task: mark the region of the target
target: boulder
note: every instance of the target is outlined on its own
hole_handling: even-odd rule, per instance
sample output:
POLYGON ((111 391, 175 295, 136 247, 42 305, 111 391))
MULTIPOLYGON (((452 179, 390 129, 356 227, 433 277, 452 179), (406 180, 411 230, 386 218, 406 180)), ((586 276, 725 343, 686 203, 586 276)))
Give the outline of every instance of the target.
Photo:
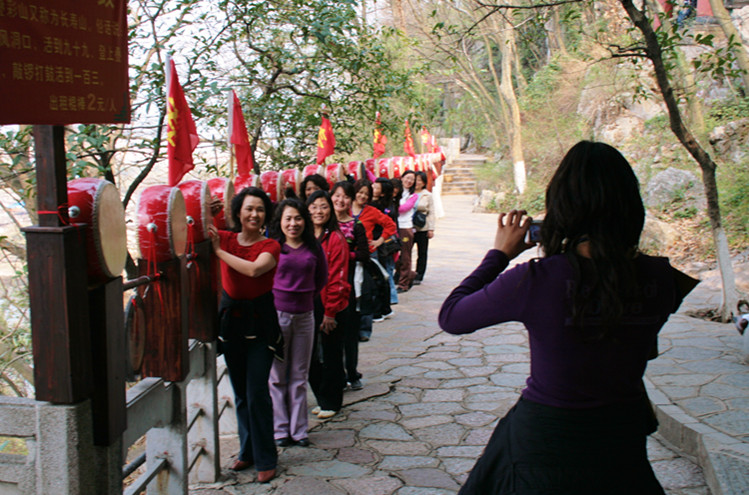
POLYGON ((691 172, 670 167, 669 168, 655 175, 648 183, 646 187, 644 201, 646 206, 650 208, 662 208, 670 204, 676 200, 684 200, 693 205, 699 209, 704 205, 704 193, 701 187, 701 182, 696 175, 691 172))
POLYGON ((680 237, 678 231, 667 223, 659 220, 647 214, 644 227, 640 240, 640 248, 648 252, 661 252, 668 247, 674 245, 679 242, 680 237))

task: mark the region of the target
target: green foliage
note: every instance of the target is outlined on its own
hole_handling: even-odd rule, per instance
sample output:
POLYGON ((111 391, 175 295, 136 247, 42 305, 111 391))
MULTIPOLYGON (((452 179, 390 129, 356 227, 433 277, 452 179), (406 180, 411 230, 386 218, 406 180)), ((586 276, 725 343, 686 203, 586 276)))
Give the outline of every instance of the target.
POLYGON ((709 109, 706 119, 706 126, 710 129, 723 124, 745 118, 749 118, 749 98, 742 98, 734 101, 723 101, 714 103, 709 109))
POLYGON ((749 162, 740 163, 725 163, 720 167, 717 179, 720 192, 720 205, 724 220, 724 225, 729 241, 733 248, 740 249, 749 248, 749 186, 749 162))

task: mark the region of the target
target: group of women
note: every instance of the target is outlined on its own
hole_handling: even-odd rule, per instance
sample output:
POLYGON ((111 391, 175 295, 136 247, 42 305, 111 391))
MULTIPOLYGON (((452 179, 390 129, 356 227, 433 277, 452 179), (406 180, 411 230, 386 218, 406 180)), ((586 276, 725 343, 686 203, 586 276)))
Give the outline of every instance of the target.
POLYGON ((391 304, 397 303, 397 291, 405 291, 422 279, 426 268, 426 248, 434 230, 434 213, 424 174, 408 172, 397 182, 341 181, 331 188, 321 176, 310 176, 303 182, 300 199, 289 194, 274 207, 264 190, 252 186, 241 190, 231 201, 232 232, 209 227, 215 253, 220 260, 223 291, 221 296, 219 348, 224 355, 235 396, 240 449, 231 469, 242 470, 255 465, 259 482, 267 482, 275 477, 278 456, 276 446, 309 445, 308 428, 307 385, 308 381, 318 403, 311 412, 321 419, 332 418, 342 407, 344 388, 362 389, 361 375, 358 371, 358 343, 370 339, 373 322, 392 315, 391 304), (419 272, 412 272, 410 253, 415 235, 410 215, 422 211, 423 253, 420 246, 419 272))

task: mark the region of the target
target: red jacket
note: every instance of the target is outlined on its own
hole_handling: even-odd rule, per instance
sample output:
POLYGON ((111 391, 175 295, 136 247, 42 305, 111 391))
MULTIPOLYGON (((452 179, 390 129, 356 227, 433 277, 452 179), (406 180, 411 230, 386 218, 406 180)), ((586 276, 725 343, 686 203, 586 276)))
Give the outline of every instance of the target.
MULTIPOLYGON (((373 230, 376 225, 381 225, 383 230, 381 236, 383 239, 387 239, 396 234, 396 226, 394 221, 388 216, 375 207, 367 204, 362 210, 357 218, 364 227, 367 238, 370 241, 374 240, 373 237, 373 230)), ((376 248, 370 247, 370 252, 374 252, 376 248)))
POLYGON ((351 287, 348 281, 349 263, 349 249, 347 241, 340 231, 326 232, 321 242, 328 264, 328 281, 320 293, 325 316, 333 318, 348 306, 351 287))

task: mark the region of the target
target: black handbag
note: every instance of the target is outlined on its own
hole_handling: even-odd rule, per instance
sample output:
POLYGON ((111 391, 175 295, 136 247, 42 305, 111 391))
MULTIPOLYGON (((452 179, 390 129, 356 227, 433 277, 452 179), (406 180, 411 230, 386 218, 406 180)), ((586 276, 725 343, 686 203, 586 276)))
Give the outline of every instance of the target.
POLYGON ((427 219, 427 214, 419 210, 415 210, 412 217, 412 222, 414 226, 420 228, 425 226, 427 219))
POLYGON ((402 244, 400 238, 397 237, 397 235, 393 235, 377 248, 378 250, 378 256, 384 258, 393 254, 401 250, 402 244))

